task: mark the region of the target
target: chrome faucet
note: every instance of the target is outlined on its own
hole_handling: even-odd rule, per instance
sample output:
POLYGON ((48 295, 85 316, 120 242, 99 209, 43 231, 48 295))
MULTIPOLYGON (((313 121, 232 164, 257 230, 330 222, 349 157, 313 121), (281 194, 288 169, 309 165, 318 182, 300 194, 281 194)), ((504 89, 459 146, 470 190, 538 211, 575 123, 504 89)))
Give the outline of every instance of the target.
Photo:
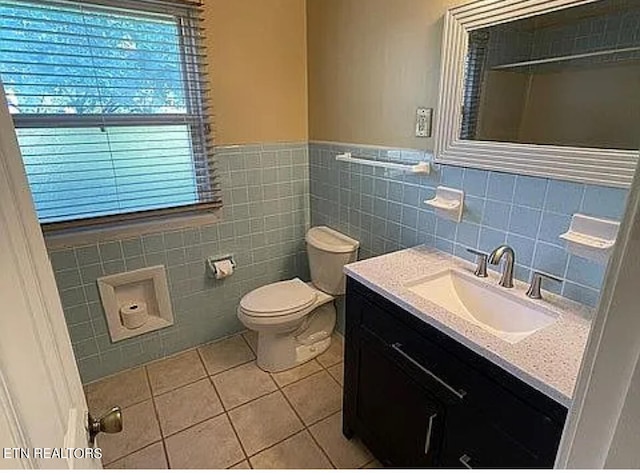
POLYGON ((515 253, 513 249, 506 245, 501 245, 490 254, 488 259, 490 264, 495 265, 499 264, 504 255, 506 257, 506 261, 503 267, 503 273, 498 285, 508 288, 513 288, 513 272, 515 260, 515 253))

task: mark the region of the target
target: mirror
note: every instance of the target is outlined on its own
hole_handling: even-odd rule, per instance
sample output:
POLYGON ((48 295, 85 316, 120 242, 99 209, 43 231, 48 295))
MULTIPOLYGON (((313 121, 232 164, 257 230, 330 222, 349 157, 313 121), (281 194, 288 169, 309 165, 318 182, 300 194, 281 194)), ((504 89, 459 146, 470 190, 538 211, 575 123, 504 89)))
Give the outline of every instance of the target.
POLYGON ((450 9, 445 18, 443 54, 435 132, 435 162, 440 163, 610 186, 629 187, 635 170, 640 141, 640 0, 479 0, 450 9))
POLYGON ((640 0, 602 0, 523 19, 470 31, 466 62, 465 88, 461 139, 613 149, 637 150, 640 142, 640 0))

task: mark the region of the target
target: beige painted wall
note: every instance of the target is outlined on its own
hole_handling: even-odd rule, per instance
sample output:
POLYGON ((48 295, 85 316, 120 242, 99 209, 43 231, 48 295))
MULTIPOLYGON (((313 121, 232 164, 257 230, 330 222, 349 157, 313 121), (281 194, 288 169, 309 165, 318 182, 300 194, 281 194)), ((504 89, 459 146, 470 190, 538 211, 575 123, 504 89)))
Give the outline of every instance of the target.
POLYGON ((209 61, 209 70, 213 88, 213 101, 216 129, 216 141, 218 145, 282 141, 306 141, 308 137, 308 128, 305 0, 205 0, 205 23, 209 61))
POLYGON ((433 139, 414 138, 415 109, 419 106, 436 107, 443 17, 445 10, 466 0, 308 0, 305 13, 305 0, 205 0, 205 20, 216 129, 216 143, 221 145, 280 141, 327 140, 422 148, 433 148, 433 139))
POLYGON ((438 92, 443 15, 448 8, 467 1, 459 0, 307 0, 309 83, 309 135, 312 140, 322 140, 429 149, 433 148, 433 139, 415 138, 414 133, 415 111, 418 106, 436 107, 438 92))

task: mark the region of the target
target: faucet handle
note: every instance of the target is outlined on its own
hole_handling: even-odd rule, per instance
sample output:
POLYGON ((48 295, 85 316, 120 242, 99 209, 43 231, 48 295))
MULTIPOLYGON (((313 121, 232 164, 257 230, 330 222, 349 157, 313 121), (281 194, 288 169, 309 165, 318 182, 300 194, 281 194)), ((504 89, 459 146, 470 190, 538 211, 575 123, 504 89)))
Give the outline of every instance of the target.
POLYGON ((477 256, 476 264, 477 264, 476 268, 473 275, 484 278, 488 276, 487 270, 488 254, 484 252, 475 249, 467 248, 468 252, 477 256))
POLYGON ((542 279, 545 278, 559 283, 563 283, 563 280, 551 275, 545 273, 540 271, 534 271, 531 280, 530 286, 526 293, 527 296, 532 299, 541 299, 541 289, 542 279))

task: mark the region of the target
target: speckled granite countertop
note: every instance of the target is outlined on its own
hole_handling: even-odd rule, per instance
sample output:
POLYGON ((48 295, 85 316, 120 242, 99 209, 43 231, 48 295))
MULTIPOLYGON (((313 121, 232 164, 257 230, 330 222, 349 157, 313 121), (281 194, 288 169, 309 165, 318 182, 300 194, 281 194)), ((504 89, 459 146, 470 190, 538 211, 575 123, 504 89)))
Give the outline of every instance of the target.
POLYGON ((406 284, 453 267, 463 272, 473 272, 474 265, 463 260, 423 246, 419 246, 347 265, 344 270, 346 274, 476 352, 565 406, 570 405, 578 372, 587 341, 593 310, 576 303, 544 292, 544 300, 533 302, 524 295, 528 285, 516 281, 514 289, 503 289, 497 285, 498 273, 490 272, 489 278, 477 280, 481 285, 494 287, 499 290, 520 298, 525 305, 543 306, 559 315, 555 322, 516 343, 509 343, 493 335, 480 327, 453 314, 407 289, 406 284))

